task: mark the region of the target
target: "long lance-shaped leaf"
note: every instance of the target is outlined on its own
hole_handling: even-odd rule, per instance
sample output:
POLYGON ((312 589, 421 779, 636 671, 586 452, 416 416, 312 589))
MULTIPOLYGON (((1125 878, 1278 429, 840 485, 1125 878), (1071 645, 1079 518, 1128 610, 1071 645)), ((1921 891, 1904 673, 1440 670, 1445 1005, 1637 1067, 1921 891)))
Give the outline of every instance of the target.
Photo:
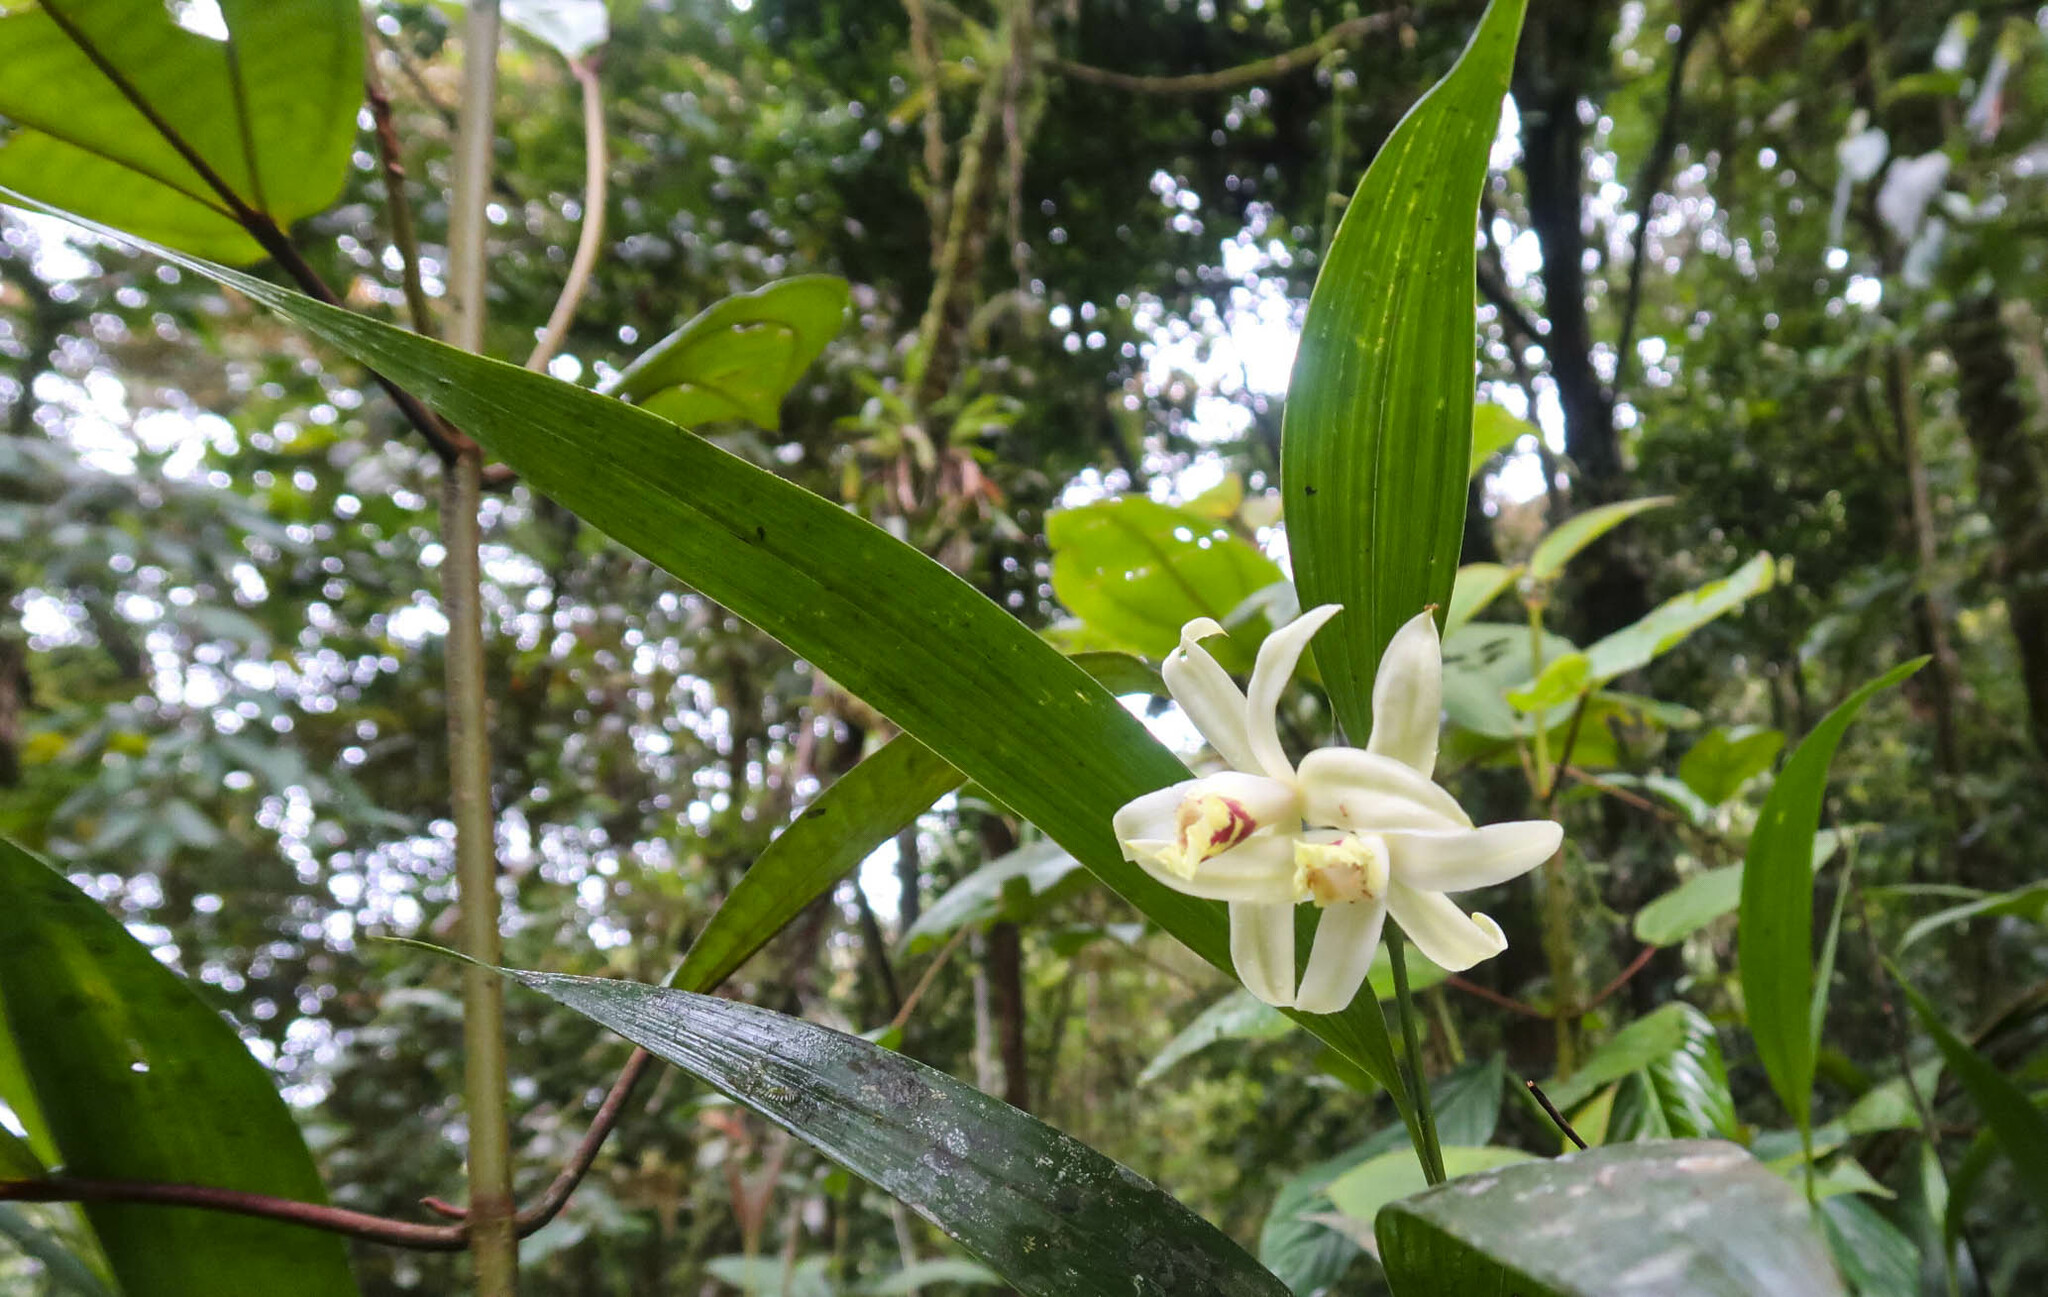
MULTIPOLYGON (((1218 969, 1231 968, 1225 906, 1173 892, 1124 859, 1111 831, 1111 817, 1128 800, 1190 776, 1185 767, 1088 674, 954 574, 884 530, 647 412, 551 378, 462 351, 210 263, 154 246, 147 250, 247 295, 411 392, 498 455, 532 486, 771 635, 866 701, 1072 853, 1113 890, 1218 969)), ((1342 1014, 1299 1017, 1309 1030, 1394 1090, 1399 1074, 1378 1002, 1363 996, 1342 1014)), ((84 223, 109 239, 135 241, 118 231, 84 223)), ((52 210, 1 189, 12 202, 52 210)), ((1312 907, 1303 907, 1298 923, 1313 925, 1312 907)))
POLYGON ((899 736, 852 768, 817 797, 756 859, 693 943, 669 985, 693 991, 711 991, 843 875, 962 780, 960 772, 908 736, 899 736))
POLYGON ((593 978, 508 970, 508 975, 690 1072, 892 1194, 978 1256, 1022 1292, 1057 1297, 1143 1293, 1284 1296, 1286 1288, 1234 1242, 1162 1190, 1084 1144, 959 1080, 863 1040, 756 1007, 667 988, 593 978))
POLYGON ((1494 0, 1459 62, 1406 116, 1380 150, 1349 204, 1311 297, 1285 408, 1282 473, 1290 545, 1303 607, 1339 603, 1346 609, 1317 642, 1316 658, 1340 721, 1356 743, 1370 732, 1370 688, 1382 652, 1400 626, 1429 604, 1449 606, 1459 559, 1473 433, 1476 337, 1474 298, 1476 212, 1525 9, 1525 0, 1494 0))
POLYGON ((1969 1094, 1993 1137, 2011 1159, 2018 1181, 2044 1217, 2048 1219, 2048 1118, 2020 1087, 1947 1027, 1932 1004, 1894 971, 1894 975, 1924 1027, 1934 1039, 1946 1063, 1969 1094))
POLYGON ((1738 943, 1739 972, 1753 1038, 1772 1085, 1803 1133, 1811 1128, 1810 1102, 1816 1055, 1812 1023, 1814 882, 1811 860, 1830 764, 1842 736, 1871 697, 1909 677, 1927 661, 1923 658, 1903 664, 1859 689, 1837 707, 1802 741, 1773 784, 1748 844, 1743 871, 1738 943))
MULTIPOLYGON (((4 992, 5 1019, 68 1175, 92 1179, 185 1182, 314 1202, 325 1201, 324 1189, 300 1134, 268 1076, 220 1014, 100 907, 44 862, 0 839, 0 992, 4 992)), ((356 1292, 340 1238, 279 1223, 161 1206, 93 1204, 84 1209, 125 1292, 150 1297, 213 1297, 225 1293, 290 1293, 297 1297, 325 1297, 356 1292)))

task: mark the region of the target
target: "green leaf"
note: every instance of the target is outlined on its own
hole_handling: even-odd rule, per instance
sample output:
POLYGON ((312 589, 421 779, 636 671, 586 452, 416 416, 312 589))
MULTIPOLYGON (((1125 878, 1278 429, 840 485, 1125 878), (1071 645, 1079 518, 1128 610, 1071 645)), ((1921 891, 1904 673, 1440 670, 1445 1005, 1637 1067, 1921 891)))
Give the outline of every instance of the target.
POLYGON ((785 279, 715 303, 643 353, 603 389, 607 394, 637 404, 685 428, 740 418, 768 430, 778 429, 782 399, 842 327, 850 297, 846 282, 833 276, 811 275, 785 279))
POLYGON ((1532 711, 1566 703, 1582 692, 1644 666, 1710 622, 1734 610, 1751 597, 1771 588, 1776 566, 1769 555, 1760 553, 1729 576, 1703 585, 1665 602, 1636 622, 1599 640, 1581 653, 1552 660, 1529 688, 1509 693, 1509 701, 1522 710, 1532 711))
POLYGON ((1678 776, 1710 806, 1718 806, 1730 800, 1748 780, 1768 770, 1785 743, 1785 734, 1774 729, 1745 726, 1715 728, 1700 737, 1679 763, 1678 776))
MULTIPOLYGON (((1676 888, 1644 906, 1636 915, 1632 929, 1638 939, 1653 946, 1673 946, 1694 932, 1726 914, 1735 912, 1740 905, 1744 865, 1739 864, 1706 870, 1687 879, 1676 888)), ((1817 872, 1840 846, 1837 834, 1832 830, 1822 830, 1814 835, 1812 868, 1817 872)))
POLYGON ((1497 563, 1473 563, 1458 568, 1450 604, 1444 622, 1444 634, 1449 635, 1467 623, 1496 599, 1518 576, 1521 569, 1497 563))
POLYGON ((1655 1013, 1675 1012, 1684 1029, 1675 1048, 1654 1059, 1621 1083, 1607 1125, 1607 1139, 1611 1142, 1657 1138, 1741 1138, 1741 1131, 1714 1027, 1702 1012, 1690 1005, 1675 1001, 1655 1013))
POLYGON ((1909 926, 1896 949, 1899 954, 1929 935, 1945 927, 1977 917, 2002 916, 2021 916, 2039 924, 2048 914, 2048 883, 2037 883, 2013 890, 1983 897, 1927 915, 1909 926))
POLYGON ((43 1279, 53 1294, 70 1294, 74 1297, 115 1297, 86 1264, 58 1236, 28 1219, 20 1210, 9 1204, 0 1204, 0 1237, 10 1240, 26 1255, 41 1265, 43 1279))
POLYGON ((1894 976, 1925 1029, 1934 1040, 1948 1068, 1970 1096, 1995 1140, 2012 1162, 2021 1187, 2044 1217, 2048 1217, 2048 1119, 2019 1086, 1947 1028, 1927 998, 1894 972, 1894 976))
POLYGON ((0 21, 0 115, 13 129, 0 137, 0 183, 59 208, 189 252, 235 263, 258 261, 264 250, 235 220, 232 206, 184 153, 191 155, 245 206, 283 228, 330 205, 346 179, 362 94, 361 14, 355 0, 220 0, 225 31, 206 35, 179 26, 172 5, 151 0, 44 0, 35 6, 13 5, 0 21), (163 133, 173 131, 184 152, 163 133))
MULTIPOLYGON (((640 409, 564 382, 472 354, 173 251, 151 249, 180 266, 237 289, 405 387, 510 464, 533 487, 757 626, 881 712, 1074 855, 1110 888, 1202 958, 1225 971, 1231 967, 1225 906, 1170 890, 1124 859, 1110 829, 1113 813, 1132 798, 1190 777, 1187 769, 1099 684, 1001 608, 934 561, 873 525, 640 409)), ((1363 996, 1342 1014, 1297 1016, 1307 1029, 1388 1086, 1405 1115, 1392 1043, 1377 1002, 1363 996)), ((1297 922, 1306 929, 1315 921, 1307 906, 1297 922)))
MULTIPOLYGON (((295 1123, 265 1072, 220 1014, 100 907, 41 860, 0 840, 0 994, 4 994, 6 1021, 67 1173, 81 1178, 195 1183, 322 1203, 326 1194, 295 1123)), ((161 1297, 197 1294, 288 1292, 300 1297, 355 1293, 341 1238, 283 1224, 224 1214, 121 1204, 90 1204, 84 1209, 125 1292, 161 1297)))
POLYGON ((1285 410, 1282 445, 1282 483, 1292 558, 1303 607, 1341 603, 1345 610, 1317 641, 1316 658, 1343 729, 1358 742, 1370 733, 1370 689, 1381 653, 1398 628, 1428 605, 1449 606, 1458 564, 1473 440, 1476 335, 1474 297, 1476 211, 1522 22, 1525 0, 1493 0, 1457 65, 1411 109, 1377 153, 1340 223, 1310 298, 1285 410))
MULTIPOLYGON (((1046 520, 1046 533, 1052 554, 1052 586, 1061 603, 1103 640, 1158 659, 1177 647, 1183 623, 1201 616, 1223 621, 1244 599, 1284 578, 1277 564, 1222 523, 1190 510, 1165 506, 1138 495, 1053 512, 1046 520)), ((1242 655, 1257 645, 1232 639, 1227 647, 1242 655)))
POLYGON ((808 905, 961 781, 960 773, 909 736, 898 736, 849 770, 814 799, 752 864, 694 941, 669 985, 705 993, 715 988, 808 905))
MULTIPOLYGON (((1401 1147, 1374 1158, 1349 1171, 1330 1184, 1326 1192, 1338 1212, 1357 1224, 1358 1230, 1345 1230, 1363 1244, 1370 1238, 1372 1225, 1382 1208, 1395 1201, 1422 1191, 1429 1186, 1414 1150, 1401 1147)), ((1447 1145, 1442 1150, 1446 1174, 1451 1180, 1530 1160, 1533 1155, 1518 1149, 1489 1146, 1478 1147, 1447 1145)))
POLYGON ((1533 423, 1513 415, 1502 407, 1486 402, 1476 403, 1473 413, 1472 442, 1468 478, 1477 477, 1493 456, 1511 448, 1524 436, 1540 437, 1540 432, 1533 423))
POLYGON ((1856 1297, 1920 1297, 1920 1249, 1873 1205, 1851 1196, 1830 1195, 1821 1202, 1820 1219, 1830 1250, 1856 1297))
POLYGON ((1645 1069, 1696 1043, 1702 1032, 1711 1042, 1712 1030, 1698 1010, 1682 1002, 1672 1002, 1628 1024, 1596 1049, 1569 1078, 1553 1078, 1543 1083, 1544 1092, 1561 1111, 1569 1111, 1590 1098, 1600 1088, 1645 1069))
POLYGON ((920 915, 917 921, 900 939, 904 949, 915 952, 934 944, 961 927, 979 924, 999 917, 1024 918, 1066 890, 1059 886, 1081 869, 1080 863, 1054 842, 1040 841, 1026 844, 974 870, 951 887, 920 915))
MULTIPOLYGON (((1532 680, 1537 673, 1529 628, 1525 625, 1471 621, 1446 635, 1443 642, 1443 701, 1448 718, 1457 726, 1490 739, 1509 739, 1534 734, 1537 718, 1526 716, 1508 702, 1508 693, 1532 680)), ((1560 636, 1546 632, 1539 638, 1542 661, 1548 664, 1578 653, 1575 645, 1560 636)), ((1569 723, 1570 706, 1555 707, 1541 720, 1552 727, 1569 723)))
POLYGON ((898 1198, 1026 1294, 1128 1294, 1137 1275, 1172 1293, 1279 1294, 1284 1287, 1231 1240, 1157 1187, 1070 1137, 959 1080, 866 1041, 753 1006, 666 988, 593 978, 507 970, 507 975, 683 1068, 898 1198))
POLYGON ((1136 1080, 1140 1086, 1152 1083, 1180 1062, 1213 1044, 1226 1040, 1268 1041, 1286 1034, 1293 1026, 1282 1013, 1258 1000, 1242 988, 1238 988, 1207 1007, 1172 1039, 1147 1065, 1136 1080))
POLYGON ((1534 547, 1527 564, 1530 577, 1537 582, 1554 581, 1573 557, 1620 524, 1645 511, 1673 503, 1676 497, 1660 496, 1619 502, 1589 509, 1576 514, 1548 531, 1534 547))
MULTIPOLYGON (((1338 1283, 1362 1251, 1356 1241, 1320 1218, 1336 1210, 1324 1191, 1330 1183, 1352 1167, 1406 1145, 1404 1129, 1391 1125, 1333 1158, 1307 1168, 1282 1185, 1260 1234, 1259 1259, 1297 1294, 1306 1295, 1338 1283)), ((1482 1146, 1492 1139, 1497 1128, 1505 1069, 1499 1057, 1470 1064, 1432 1083, 1440 1140, 1456 1146, 1482 1146)))
POLYGON ((814 1256, 796 1261, 786 1269, 780 1257, 729 1255, 709 1259, 705 1263, 705 1271, 723 1283, 746 1294, 776 1294, 780 1297, 836 1297, 834 1286, 826 1272, 828 1257, 814 1256))
POLYGON ((1857 690, 1833 711, 1801 742, 1774 782, 1748 843, 1741 892, 1738 947, 1739 974, 1753 1039, 1772 1085, 1802 1131, 1810 1129, 1815 1046, 1812 1029, 1813 965, 1812 930, 1814 841, 1832 757, 1844 733, 1872 696, 1901 682, 1924 665, 1924 657, 1902 665, 1857 690))
POLYGON ((918 1262, 860 1287, 859 1291, 867 1297, 907 1297, 923 1286, 944 1283, 977 1286, 996 1286, 1002 1282, 1000 1277, 985 1267, 960 1258, 939 1258, 918 1262))
POLYGON ((1146 694, 1163 698, 1169 696, 1158 670, 1140 659, 1127 653, 1108 651, 1089 651, 1072 654, 1071 659, 1113 694, 1120 696, 1146 694))
POLYGON ((1619 1144, 1549 1160, 1510 1166, 1392 1204, 1379 1213, 1377 1233, 1384 1267, 1396 1296, 1514 1294, 1518 1297, 1641 1297, 1665 1293, 1699 1297, 1755 1297, 1759 1294, 1841 1297, 1843 1290, 1802 1201, 1789 1185, 1735 1145, 1713 1140, 1619 1144))

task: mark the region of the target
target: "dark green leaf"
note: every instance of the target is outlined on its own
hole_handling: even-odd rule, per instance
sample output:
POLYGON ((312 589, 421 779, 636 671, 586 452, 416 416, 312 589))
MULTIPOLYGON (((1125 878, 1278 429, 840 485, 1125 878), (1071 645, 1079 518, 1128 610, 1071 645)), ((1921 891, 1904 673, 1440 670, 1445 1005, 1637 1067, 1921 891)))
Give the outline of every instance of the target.
POLYGON ((1384 1265, 1396 1297, 1664 1297, 1757 1297, 1761 1294, 1840 1297, 1842 1288, 1804 1204, 1793 1188, 1737 1146, 1715 1140, 1612 1145, 1551 1160, 1510 1166, 1395 1203, 1379 1212, 1377 1233, 1384 1265))
POLYGON ((1692 1028, 1687 1015, 1692 1007, 1676 1001, 1630 1023, 1597 1048, 1569 1078, 1554 1078, 1543 1083, 1545 1093, 1561 1111, 1569 1111, 1590 1098, 1596 1090, 1650 1066, 1685 1046, 1692 1028))
POLYGON ((1820 1222, 1835 1260, 1855 1297, 1920 1297, 1920 1253, 1911 1239, 1885 1218, 1875 1206, 1852 1195, 1834 1195, 1821 1202, 1820 1222))
MULTIPOLYGON (((399 383, 506 460, 528 483, 767 632, 880 711, 1067 849, 1113 890, 1219 969, 1230 968, 1225 907, 1167 889, 1123 858, 1110 829, 1115 810, 1138 795, 1189 777, 1186 768, 1101 686, 1002 609, 926 556, 858 517, 636 408, 554 379, 465 352, 196 259, 152 248, 181 266, 237 289, 399 383)), ((1385 1083, 1399 1083, 1391 1042, 1377 1002, 1364 996, 1343 1014, 1300 1017, 1309 1030, 1385 1083)))
MULTIPOLYGON (((0 994, 4 994, 6 1020, 67 1173, 81 1178, 187 1182, 324 1203, 325 1191, 288 1109, 230 1024, 95 903, 42 861, 0 840, 0 994)), ((355 1293, 343 1243, 337 1236, 234 1215, 124 1204, 92 1204, 84 1209, 125 1292, 153 1297, 286 1292, 302 1297, 355 1293)))
POLYGON ((1933 1037, 1947 1065, 1973 1101, 1995 1140, 2012 1162, 2021 1186, 2044 1217, 2048 1217, 2048 1119, 2019 1086, 1946 1027, 1936 1010, 1918 990, 1899 977, 1899 984, 1925 1029, 1933 1037))
MULTIPOLYGON (((1183 624, 1197 617, 1224 620, 1241 601, 1283 579, 1281 569, 1256 547, 1219 522, 1195 512, 1159 504, 1141 496, 1128 496, 1055 512, 1046 519, 1046 534, 1053 555, 1052 582, 1055 595, 1101 641, 1159 658, 1177 646, 1183 624)), ((1230 644, 1240 655, 1257 646, 1255 642, 1230 644)))
POLYGON ((758 857, 695 940, 669 984, 686 990, 711 991, 814 900, 962 780, 959 772, 908 736, 899 736, 860 762, 821 793, 758 857))
POLYGON ((846 282, 833 276, 815 275, 787 279, 719 301, 643 353, 603 389, 608 394, 639 405, 685 428, 741 418, 769 430, 778 429, 780 405, 785 395, 841 328, 850 296, 846 282))
POLYGON ((1843 734, 1872 696, 1915 673, 1926 659, 1916 659, 1863 686, 1837 707, 1802 741, 1779 774, 1765 802, 1747 847, 1741 896, 1738 945, 1739 972, 1753 1038, 1772 1085, 1802 1131, 1809 1127, 1815 1044, 1812 1033, 1814 844, 1830 763, 1843 734))
POLYGON ((1270 1040, 1286 1034, 1292 1025, 1282 1013, 1258 1000, 1242 988, 1237 988, 1207 1007, 1172 1039, 1147 1065, 1136 1080, 1139 1085, 1150 1084, 1184 1059, 1216 1043, 1226 1040, 1270 1040))
POLYGON ((1419 101, 1382 146, 1346 210, 1310 299, 1286 404, 1282 448, 1282 481, 1292 558, 1303 607, 1337 603, 1346 609, 1316 643, 1316 658, 1343 729, 1358 742, 1370 732, 1370 688, 1382 652, 1398 628, 1428 605, 1448 606, 1459 560, 1471 453, 1476 340, 1474 297, 1476 212, 1521 26, 1525 0, 1493 0, 1458 64, 1419 101))
POLYGON ((1714 1027, 1704 1014, 1689 1004, 1675 1002, 1655 1012, 1674 1014, 1683 1028, 1674 1049, 1650 1061, 1622 1083, 1608 1121, 1607 1140, 1611 1142, 1657 1138, 1739 1138, 1741 1131, 1714 1027))
POLYGON ((1678 776, 1710 806, 1717 806, 1731 799, 1748 780, 1768 770, 1785 743, 1784 733, 1773 729, 1744 726, 1709 730, 1689 749, 1679 765, 1678 776))
POLYGON ((866 1041, 752 1006, 676 990, 594 978, 511 971, 510 976, 701 1078, 903 1201, 1026 1294, 1129 1294, 1140 1279, 1158 1293, 1279 1294, 1286 1289, 1231 1240, 1164 1192, 1117 1163, 974 1087, 866 1041))
POLYGON ((45 0, 37 6, 12 6, 0 23, 0 115, 13 129, 0 138, 0 184, 62 209, 183 250, 237 264, 258 260, 264 250, 233 218, 231 206, 149 118, 166 126, 243 205, 282 226, 327 208, 345 181, 362 93, 362 19, 356 0, 221 0, 224 40, 179 26, 176 6, 144 0, 45 0))
POLYGON ((1546 533, 1531 552, 1527 566, 1531 579, 1544 582, 1556 580, 1571 559, 1605 534, 1637 514, 1672 503, 1675 497, 1661 496, 1618 502, 1585 510, 1572 516, 1546 533))

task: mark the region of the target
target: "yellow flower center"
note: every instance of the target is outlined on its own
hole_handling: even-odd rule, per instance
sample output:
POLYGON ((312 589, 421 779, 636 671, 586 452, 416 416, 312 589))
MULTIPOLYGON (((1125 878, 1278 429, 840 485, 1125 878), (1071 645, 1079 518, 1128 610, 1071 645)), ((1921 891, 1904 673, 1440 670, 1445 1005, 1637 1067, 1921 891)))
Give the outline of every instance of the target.
POLYGON ((1375 834, 1348 835, 1332 843, 1295 842, 1295 888, 1298 896, 1323 906, 1378 898, 1386 894, 1391 867, 1385 841, 1375 834))
POLYGON ((1159 851, 1157 858, 1168 871, 1184 879, 1194 879, 1202 863, 1241 843, 1260 827, 1242 801, 1213 794, 1189 796, 1181 804, 1176 815, 1177 838, 1174 845, 1159 851))

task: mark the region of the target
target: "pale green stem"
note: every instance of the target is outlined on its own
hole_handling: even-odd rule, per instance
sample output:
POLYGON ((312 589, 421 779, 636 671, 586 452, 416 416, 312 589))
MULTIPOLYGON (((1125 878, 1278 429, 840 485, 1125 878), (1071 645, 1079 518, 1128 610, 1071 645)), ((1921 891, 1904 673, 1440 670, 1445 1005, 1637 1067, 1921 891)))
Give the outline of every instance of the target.
MULTIPOLYGON (((468 1139, 470 1240, 477 1297, 515 1297, 517 1252, 508 1115, 502 979, 491 969, 500 963, 499 917, 480 597, 480 538, 481 452, 471 443, 446 465, 442 516, 444 613, 449 623, 444 647, 450 752, 450 778, 463 949, 479 964, 464 968, 465 1093, 468 1139)), ((448 341, 469 351, 482 350, 485 304, 485 206, 491 172, 499 19, 497 0, 470 0, 464 39, 464 81, 449 232, 450 287, 455 306, 448 341)))
POLYGON ((609 158, 601 85, 595 64, 586 58, 570 59, 569 66, 582 90, 586 159, 586 177, 581 231, 569 273, 540 339, 525 367, 541 373, 558 351, 586 291, 601 250, 604 232, 609 158))
POLYGON ((1408 1084, 1416 1111, 1416 1123, 1421 1135, 1416 1151, 1428 1184, 1434 1186, 1447 1180, 1441 1147, 1434 1118, 1430 1089, 1419 1046, 1417 1019, 1405 963, 1405 940, 1395 925, 1388 925, 1384 932, 1396 991, 1396 1011, 1403 1039, 1408 1084))

